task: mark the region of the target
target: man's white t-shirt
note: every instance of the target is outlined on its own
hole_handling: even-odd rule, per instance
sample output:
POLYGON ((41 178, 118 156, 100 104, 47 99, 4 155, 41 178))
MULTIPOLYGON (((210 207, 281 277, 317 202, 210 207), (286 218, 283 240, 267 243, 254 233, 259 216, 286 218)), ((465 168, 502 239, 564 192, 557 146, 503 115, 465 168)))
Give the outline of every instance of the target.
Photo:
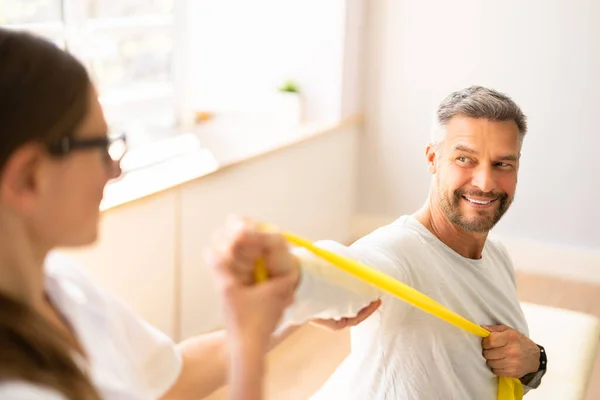
MULTIPOLYGON (((303 261, 301 280, 294 303, 285 316, 283 325, 305 322, 312 318, 330 318, 351 317, 376 298, 383 298, 383 303, 379 311, 351 330, 351 353, 319 391, 314 395, 313 399, 378 400, 495 400, 497 395, 497 378, 487 365, 482 353, 481 339, 410 305, 359 280, 303 250, 297 250, 303 261)), ((475 260, 462 257, 438 239, 413 217, 404 216, 387 226, 380 228, 348 247, 329 241, 317 242, 319 246, 360 261, 405 283, 473 322, 480 325, 504 324, 528 335, 528 328, 517 297, 513 267, 505 249, 488 238, 481 259, 475 260)), ((328 357, 323 351, 321 357, 328 357)))
MULTIPOLYGON (((153 400, 159 398, 173 385, 180 373, 182 365, 182 356, 172 340, 139 317, 117 299, 94 284, 82 270, 58 254, 50 254, 46 261, 45 270, 46 276, 45 289, 51 300, 70 324, 88 355, 89 362, 81 362, 81 366, 87 370, 93 382, 103 399, 118 400, 153 400)), ((0 400, 35 400, 42 399, 65 400, 61 394, 49 388, 41 387, 18 381, 0 381, 0 400)))

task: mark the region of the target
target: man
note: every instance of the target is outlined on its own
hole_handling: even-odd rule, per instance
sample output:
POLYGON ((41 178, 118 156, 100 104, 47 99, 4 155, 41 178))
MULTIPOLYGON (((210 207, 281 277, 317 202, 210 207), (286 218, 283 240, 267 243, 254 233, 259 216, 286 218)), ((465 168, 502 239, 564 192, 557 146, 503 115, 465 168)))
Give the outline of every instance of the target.
POLYGON ((348 247, 329 241, 318 242, 320 246, 360 261, 408 284, 468 319, 485 327, 493 333, 482 340, 388 295, 324 262, 306 251, 295 251, 295 258, 289 255, 282 240, 259 244, 244 240, 256 230, 251 223, 239 224, 237 238, 215 247, 214 260, 236 270, 240 279, 248 281, 254 260, 243 257, 248 246, 263 246, 265 260, 275 274, 296 274, 298 281, 295 303, 288 309, 283 325, 300 324, 312 318, 338 318, 355 316, 369 302, 382 297, 383 303, 380 311, 352 329, 352 352, 314 398, 319 399, 408 399, 412 400, 449 399, 496 399, 498 375, 519 378, 527 390, 537 387, 545 370, 545 355, 543 349, 528 338, 528 328, 517 298, 513 266, 504 247, 487 237, 489 232, 509 208, 515 195, 522 142, 526 132, 526 119, 519 107, 507 96, 484 87, 472 87, 450 94, 439 106, 432 139, 426 149, 426 160, 432 179, 429 197, 421 209, 373 232, 348 247))

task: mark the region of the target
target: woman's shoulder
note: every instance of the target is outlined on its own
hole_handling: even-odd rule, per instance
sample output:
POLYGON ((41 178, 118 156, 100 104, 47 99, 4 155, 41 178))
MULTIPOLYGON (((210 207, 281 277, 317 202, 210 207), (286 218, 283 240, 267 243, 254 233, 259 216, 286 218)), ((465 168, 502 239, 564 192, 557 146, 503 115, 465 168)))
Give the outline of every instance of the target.
POLYGON ((60 393, 52 389, 43 386, 37 385, 22 381, 0 381, 0 399, 7 400, 66 400, 66 398, 60 393))
MULTIPOLYGON (((183 360, 180 351, 171 338, 147 322, 125 303, 120 300, 111 292, 94 283, 92 278, 83 267, 76 264, 61 253, 53 253, 48 255, 45 266, 47 292, 66 318, 74 327, 91 358, 96 360, 92 367, 96 370, 102 371, 100 375, 112 376, 118 383, 121 378, 123 382, 136 382, 155 398, 160 396, 155 394, 164 393, 175 381, 181 372, 183 360), (127 375, 133 371, 135 376, 127 375)), ((102 387, 104 382, 97 382, 97 386, 102 387)))
POLYGON ((91 279, 85 271, 71 259, 62 253, 53 251, 48 254, 45 260, 45 272, 47 276, 55 279, 71 281, 80 284, 87 284, 91 283, 91 279))
POLYGON ((96 308, 104 306, 108 294, 103 288, 96 284, 92 278, 84 268, 76 263, 64 254, 56 252, 52 252, 47 255, 44 266, 46 279, 46 289, 51 295, 59 292, 65 294, 73 300, 85 303, 96 308))

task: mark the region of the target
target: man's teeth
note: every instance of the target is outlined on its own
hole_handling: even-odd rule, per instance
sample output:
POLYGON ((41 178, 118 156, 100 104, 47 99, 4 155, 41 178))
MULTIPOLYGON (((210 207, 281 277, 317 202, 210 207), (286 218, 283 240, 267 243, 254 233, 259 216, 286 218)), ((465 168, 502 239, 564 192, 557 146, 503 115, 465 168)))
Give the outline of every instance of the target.
POLYGON ((486 205, 492 202, 494 200, 489 200, 485 201, 472 199, 467 197, 465 197, 467 200, 473 203, 482 205, 486 205))

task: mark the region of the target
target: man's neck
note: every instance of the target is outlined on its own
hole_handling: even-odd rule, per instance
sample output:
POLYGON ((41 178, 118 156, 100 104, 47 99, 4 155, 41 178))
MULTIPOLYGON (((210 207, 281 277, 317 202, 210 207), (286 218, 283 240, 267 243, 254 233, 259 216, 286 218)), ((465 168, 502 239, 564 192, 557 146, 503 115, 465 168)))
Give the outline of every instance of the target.
POLYGON ((476 233, 467 231, 450 222, 442 211, 428 200, 423 207, 412 215, 441 241, 457 253, 464 257, 472 259, 481 259, 483 250, 488 233, 476 233))

